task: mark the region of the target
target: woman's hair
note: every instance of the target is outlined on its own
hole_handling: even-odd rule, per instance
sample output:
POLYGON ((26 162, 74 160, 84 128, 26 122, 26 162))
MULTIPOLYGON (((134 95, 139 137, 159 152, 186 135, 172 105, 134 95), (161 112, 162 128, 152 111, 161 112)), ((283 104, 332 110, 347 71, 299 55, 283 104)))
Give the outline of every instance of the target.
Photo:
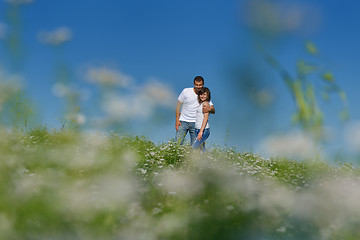
POLYGON ((207 98, 208 99, 204 100, 209 102, 211 99, 211 95, 210 90, 206 87, 201 88, 198 92, 198 101, 201 105, 202 102, 200 98, 200 95, 204 94, 202 93, 207 93, 207 98))

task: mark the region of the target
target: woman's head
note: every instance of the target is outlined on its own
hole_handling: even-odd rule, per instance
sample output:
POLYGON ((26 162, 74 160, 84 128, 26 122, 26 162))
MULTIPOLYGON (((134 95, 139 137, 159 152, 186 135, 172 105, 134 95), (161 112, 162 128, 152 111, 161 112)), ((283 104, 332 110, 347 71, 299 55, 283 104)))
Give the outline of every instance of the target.
POLYGON ((206 101, 210 101, 211 99, 211 95, 210 90, 206 87, 201 88, 198 92, 198 99, 199 103, 205 102, 206 101))

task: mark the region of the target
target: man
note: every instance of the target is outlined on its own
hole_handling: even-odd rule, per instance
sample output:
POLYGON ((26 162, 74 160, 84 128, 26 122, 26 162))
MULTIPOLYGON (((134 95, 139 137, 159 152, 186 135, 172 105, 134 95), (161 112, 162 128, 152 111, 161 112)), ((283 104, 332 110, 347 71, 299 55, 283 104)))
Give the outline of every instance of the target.
MULTIPOLYGON (((198 91, 203 88, 204 84, 204 79, 200 76, 196 76, 194 79, 194 88, 185 88, 181 93, 178 98, 176 109, 176 121, 175 125, 176 133, 175 140, 183 144, 185 137, 188 131, 190 135, 190 144, 192 145, 196 138, 195 131, 196 113, 196 109, 199 105, 198 98, 198 91)), ((216 112, 211 101, 210 103, 210 107, 204 107, 202 111, 205 113, 209 112, 213 114, 216 112)))

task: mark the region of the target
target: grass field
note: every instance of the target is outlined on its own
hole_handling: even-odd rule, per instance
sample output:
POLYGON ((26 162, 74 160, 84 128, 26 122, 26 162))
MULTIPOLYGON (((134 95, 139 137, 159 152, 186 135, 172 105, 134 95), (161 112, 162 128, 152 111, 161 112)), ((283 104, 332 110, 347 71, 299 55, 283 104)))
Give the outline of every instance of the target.
POLYGON ((88 134, 77 131, 60 131, 39 128, 26 132, 2 129, 0 136, 0 239, 360 239, 360 208, 358 201, 360 197, 359 170, 348 164, 330 165, 319 160, 293 161, 289 159, 267 159, 253 153, 239 151, 231 147, 213 146, 205 153, 193 152, 190 146, 179 146, 174 142, 155 144, 142 137, 132 136, 120 136, 116 133, 100 134, 88 134))

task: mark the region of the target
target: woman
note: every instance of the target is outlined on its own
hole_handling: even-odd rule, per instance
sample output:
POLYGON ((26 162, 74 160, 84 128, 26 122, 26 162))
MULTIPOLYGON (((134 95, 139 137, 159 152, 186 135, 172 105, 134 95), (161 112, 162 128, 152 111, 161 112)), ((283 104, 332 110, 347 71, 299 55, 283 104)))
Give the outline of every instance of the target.
POLYGON ((209 136, 210 134, 210 130, 208 121, 209 117, 209 112, 205 113, 204 114, 202 110, 204 105, 210 105, 211 95, 210 91, 208 88, 204 87, 202 89, 198 91, 198 99, 199 105, 196 111, 195 133, 196 137, 197 136, 193 146, 194 149, 201 149, 203 152, 205 149, 205 142, 209 136))

